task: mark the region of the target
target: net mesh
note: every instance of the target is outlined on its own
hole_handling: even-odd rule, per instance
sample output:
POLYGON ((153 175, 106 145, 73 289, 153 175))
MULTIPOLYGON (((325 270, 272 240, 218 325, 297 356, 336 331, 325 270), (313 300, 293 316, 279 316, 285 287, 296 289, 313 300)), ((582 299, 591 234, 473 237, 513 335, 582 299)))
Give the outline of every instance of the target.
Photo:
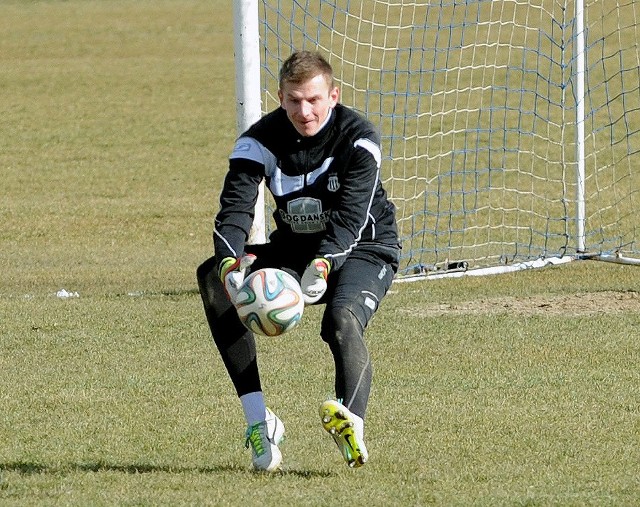
MULTIPOLYGON (((576 155, 576 24, 574 2, 545 0, 463 1, 420 2, 369 0, 298 1, 260 0, 263 111, 277 107, 278 67, 296 49, 320 50, 332 64, 341 89, 341 102, 362 112, 379 128, 383 139, 383 182, 398 211, 398 222, 403 248, 401 274, 410 274, 457 262, 482 267, 576 253, 577 160, 576 155)), ((603 253, 616 252, 639 256, 634 215, 639 199, 640 128, 639 1, 593 0, 584 3, 585 53, 585 236, 587 251, 603 253)))

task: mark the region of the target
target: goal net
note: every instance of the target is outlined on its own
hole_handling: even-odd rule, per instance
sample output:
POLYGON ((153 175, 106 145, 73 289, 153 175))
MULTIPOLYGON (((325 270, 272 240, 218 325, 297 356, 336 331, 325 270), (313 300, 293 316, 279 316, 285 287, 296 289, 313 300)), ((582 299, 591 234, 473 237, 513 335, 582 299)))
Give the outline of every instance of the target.
POLYGON ((364 113, 381 130, 383 149, 383 182, 398 211, 398 223, 403 249, 400 275, 428 274, 454 268, 483 268, 515 265, 539 259, 591 256, 607 259, 640 257, 635 214, 640 205, 640 2, 632 0, 451 0, 435 2, 412 2, 404 0, 258 0, 261 112, 277 108, 278 68, 292 51, 302 49, 320 50, 332 64, 341 90, 341 102, 364 113))

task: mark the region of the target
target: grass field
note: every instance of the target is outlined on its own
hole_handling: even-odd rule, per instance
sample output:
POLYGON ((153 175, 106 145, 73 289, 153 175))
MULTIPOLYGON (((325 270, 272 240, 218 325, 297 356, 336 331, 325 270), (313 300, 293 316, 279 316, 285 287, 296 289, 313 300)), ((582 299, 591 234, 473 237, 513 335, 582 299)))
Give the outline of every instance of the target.
POLYGON ((212 218, 235 129, 231 2, 182 0, 77 0, 41 2, 6 0, 0 4, 0 169, 2 176, 0 246, 0 505, 343 505, 630 506, 640 504, 640 372, 640 269, 586 261, 553 268, 489 277, 395 284, 367 333, 376 371, 366 430, 371 462, 361 470, 348 470, 317 420, 317 407, 332 391, 332 360, 317 332, 321 308, 309 308, 300 327, 282 338, 258 341, 268 402, 287 425, 284 473, 267 476, 250 472, 250 452, 244 449, 242 413, 207 329, 194 279, 195 267, 211 253, 212 218), (78 297, 56 297, 61 288, 78 297))

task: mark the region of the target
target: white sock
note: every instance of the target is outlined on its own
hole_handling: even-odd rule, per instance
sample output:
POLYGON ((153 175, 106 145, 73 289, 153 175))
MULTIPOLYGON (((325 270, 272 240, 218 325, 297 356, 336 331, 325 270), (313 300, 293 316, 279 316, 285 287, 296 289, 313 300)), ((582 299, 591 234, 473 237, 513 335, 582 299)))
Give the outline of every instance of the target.
POLYGON ((266 416, 266 407, 263 394, 262 392, 251 392, 240 397, 246 421, 249 426, 265 420, 266 416))

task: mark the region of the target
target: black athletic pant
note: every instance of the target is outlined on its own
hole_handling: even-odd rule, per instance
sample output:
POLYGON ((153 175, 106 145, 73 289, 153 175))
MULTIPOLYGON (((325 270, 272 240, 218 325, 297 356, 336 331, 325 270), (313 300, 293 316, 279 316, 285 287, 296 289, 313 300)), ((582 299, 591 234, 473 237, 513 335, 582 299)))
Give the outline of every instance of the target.
MULTIPOLYGON (((364 330, 391 285, 397 266, 399 250, 372 244, 354 249, 339 270, 330 271, 327 292, 319 302, 327 304, 322 319, 320 334, 331 350, 335 365, 335 394, 352 412, 364 418, 371 386, 372 368, 368 351, 363 336, 364 330)), ((241 323, 234 308, 226 296, 223 285, 217 274, 217 261, 213 256, 198 267, 197 276, 206 316, 212 335, 238 396, 261 390, 254 337, 241 323)), ((280 249, 272 243, 257 245, 247 245, 246 252, 256 254, 257 260, 251 267, 251 271, 266 267, 274 267, 286 270, 299 279, 310 259, 300 260, 294 248, 280 249)))

